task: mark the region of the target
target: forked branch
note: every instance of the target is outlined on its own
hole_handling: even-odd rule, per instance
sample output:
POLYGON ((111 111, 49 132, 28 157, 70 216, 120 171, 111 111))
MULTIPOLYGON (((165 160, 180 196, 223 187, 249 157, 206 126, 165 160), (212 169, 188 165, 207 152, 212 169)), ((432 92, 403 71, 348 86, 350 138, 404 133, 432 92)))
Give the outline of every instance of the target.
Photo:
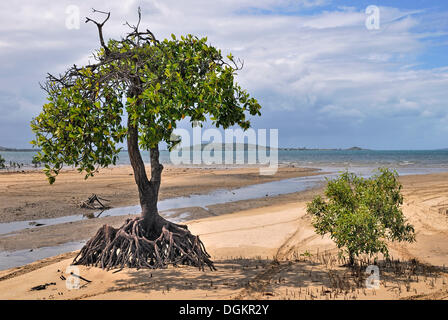
POLYGON ((103 33, 102 29, 105 23, 109 20, 110 16, 110 12, 105 12, 97 10, 93 8, 92 9, 93 13, 94 13, 98 12, 106 15, 106 17, 102 23, 98 22, 88 17, 86 17, 86 19, 85 23, 92 22, 97 26, 99 34, 100 42, 103 48, 105 49, 106 55, 110 53, 110 51, 108 47, 106 45, 104 40, 103 33))

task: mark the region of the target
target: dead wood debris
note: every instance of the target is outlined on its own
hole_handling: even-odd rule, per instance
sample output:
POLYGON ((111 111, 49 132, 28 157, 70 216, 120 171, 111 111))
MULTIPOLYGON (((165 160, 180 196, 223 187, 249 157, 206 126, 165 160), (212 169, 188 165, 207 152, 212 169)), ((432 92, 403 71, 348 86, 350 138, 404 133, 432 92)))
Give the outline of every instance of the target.
POLYGON ((82 208, 90 209, 95 210, 103 209, 102 210, 110 208, 110 206, 108 206, 102 203, 101 201, 109 201, 109 200, 102 198, 95 194, 93 194, 85 201, 83 201, 78 205, 82 208))
POLYGON ((48 286, 52 285, 56 285, 56 283, 54 282, 50 282, 52 283, 48 283, 36 286, 31 288, 30 290, 33 291, 45 290, 48 286))

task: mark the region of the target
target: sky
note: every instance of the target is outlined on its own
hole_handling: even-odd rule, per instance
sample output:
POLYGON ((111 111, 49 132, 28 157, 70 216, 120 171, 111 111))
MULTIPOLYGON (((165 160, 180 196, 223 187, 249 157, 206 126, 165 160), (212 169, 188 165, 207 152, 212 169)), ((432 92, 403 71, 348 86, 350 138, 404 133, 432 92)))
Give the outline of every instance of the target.
POLYGON ((76 1, 22 0, 0 2, 0 146, 26 148, 34 137, 29 125, 32 118, 39 114, 46 99, 45 92, 40 89, 39 82, 43 82, 47 73, 59 74, 73 64, 82 65, 92 61, 91 52, 99 46, 96 25, 83 23, 86 16, 102 18, 92 13, 91 8, 111 12, 111 18, 104 27, 105 38, 120 38, 128 30, 124 22, 136 23, 137 7, 141 7, 143 16, 141 26, 150 29, 158 39, 168 38, 172 32, 177 36, 190 33, 199 36, 207 36, 210 43, 243 60, 244 66, 236 80, 257 99, 262 107, 262 116, 251 119, 254 129, 279 129, 279 147, 344 148, 355 146, 373 149, 433 149, 448 148, 448 1, 347 1, 325 0, 194 0, 190 1, 150 0, 76 1), (365 14, 368 6, 378 7, 379 19, 375 20, 371 12, 365 14), (378 28, 366 27, 366 19, 379 22, 378 28))

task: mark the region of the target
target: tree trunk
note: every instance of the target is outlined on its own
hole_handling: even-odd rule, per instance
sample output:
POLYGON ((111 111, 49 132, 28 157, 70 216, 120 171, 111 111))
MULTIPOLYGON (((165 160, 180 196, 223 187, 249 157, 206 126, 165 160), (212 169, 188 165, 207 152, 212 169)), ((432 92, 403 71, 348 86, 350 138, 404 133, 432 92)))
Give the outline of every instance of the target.
MULTIPOLYGON (((142 216, 138 218, 129 219, 118 229, 105 225, 89 240, 74 259, 72 264, 99 266, 106 269, 127 267, 144 268, 164 268, 170 265, 188 265, 195 266, 203 270, 207 265, 212 271, 216 269, 199 236, 192 235, 186 225, 181 225, 167 221, 158 214, 157 204, 163 166, 159 163, 159 151, 157 145, 150 149, 151 177, 149 181, 138 145, 138 124, 134 124, 130 116, 128 116, 128 127, 127 144, 129 157, 134 173, 134 178, 138 187, 142 216)), ((141 91, 140 79, 137 77, 128 92, 127 96, 137 98, 136 104, 140 103, 139 98, 141 91)), ((102 25, 97 23, 100 33, 101 42, 104 46, 101 31, 102 25)), ((106 46, 106 55, 108 51, 106 46)))
POLYGON ((354 258, 354 253, 350 251, 349 252, 349 264, 350 266, 354 266, 355 263, 354 258))
POLYGON ((216 269, 199 236, 195 236, 190 233, 187 226, 169 222, 158 214, 157 203, 163 167, 159 162, 159 153, 158 146, 150 148, 151 170, 151 180, 148 179, 138 145, 138 128, 128 118, 128 135, 127 140, 129 157, 134 173, 135 181, 138 187, 140 202, 142 210, 142 217, 126 220, 123 226, 117 229, 107 225, 100 228, 94 237, 90 239, 73 260, 73 264, 100 266, 107 269, 119 267, 154 268, 164 268, 168 265, 189 265, 199 267, 202 271, 207 265, 212 271, 216 269))
POLYGON ((155 228, 159 219, 157 206, 158 196, 161 180, 161 175, 163 167, 159 162, 159 153, 158 146, 150 149, 151 169, 151 178, 149 181, 148 179, 145 168, 138 145, 138 128, 132 124, 132 120, 128 119, 128 134, 127 141, 129 157, 134 173, 135 181, 138 187, 140 203, 144 220, 145 229, 149 232, 155 228))

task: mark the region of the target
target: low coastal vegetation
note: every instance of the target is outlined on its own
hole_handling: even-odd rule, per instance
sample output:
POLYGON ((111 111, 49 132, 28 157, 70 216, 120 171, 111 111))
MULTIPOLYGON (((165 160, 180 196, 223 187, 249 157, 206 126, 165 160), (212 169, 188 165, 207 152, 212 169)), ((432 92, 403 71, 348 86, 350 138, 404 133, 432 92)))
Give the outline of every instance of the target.
POLYGON ((13 169, 21 169, 24 165, 23 163, 19 163, 11 161, 9 161, 9 167, 6 163, 6 161, 0 154, 0 169, 8 169, 6 170, 13 169))
POLYGON ((329 180, 325 191, 326 201, 320 195, 307 205, 307 212, 313 216, 313 226, 318 234, 323 235, 328 234, 340 249, 348 255, 351 267, 355 262, 355 258, 362 254, 368 254, 372 256, 381 252, 386 258, 390 257, 386 241, 400 241, 415 242, 415 228, 407 222, 400 207, 404 201, 401 192, 402 187, 398 180, 398 172, 383 168, 379 168, 377 173, 370 178, 359 177, 355 174, 346 172, 333 180, 329 180))

